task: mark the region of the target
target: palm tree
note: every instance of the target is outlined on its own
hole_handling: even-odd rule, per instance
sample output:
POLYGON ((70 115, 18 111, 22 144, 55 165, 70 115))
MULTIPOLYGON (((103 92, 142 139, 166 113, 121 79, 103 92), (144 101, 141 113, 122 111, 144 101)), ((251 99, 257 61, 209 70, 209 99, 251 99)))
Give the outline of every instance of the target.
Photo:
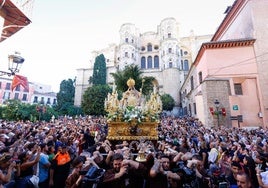
POLYGON ((118 71, 115 73, 111 73, 115 81, 115 85, 117 86, 117 90, 121 91, 122 92, 126 91, 128 88, 127 84, 126 84, 128 79, 131 78, 135 80, 135 87, 138 91, 139 90, 142 88, 142 94, 147 95, 153 90, 153 81, 156 79, 153 77, 142 77, 142 72, 137 65, 129 65, 131 66, 126 66, 124 70, 120 71, 118 71))

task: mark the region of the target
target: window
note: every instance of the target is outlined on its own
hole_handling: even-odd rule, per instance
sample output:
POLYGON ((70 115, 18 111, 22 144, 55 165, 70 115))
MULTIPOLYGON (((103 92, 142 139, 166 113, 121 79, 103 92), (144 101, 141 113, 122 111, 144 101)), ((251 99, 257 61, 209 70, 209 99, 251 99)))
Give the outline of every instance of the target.
POLYGON ((172 53, 172 48, 168 48, 168 53, 172 53))
POLYGON ((6 99, 10 99, 10 92, 4 92, 3 99, 8 100, 6 99))
POLYGON ((44 104, 44 97, 41 97, 41 99, 40 104, 44 104))
POLYGON ((147 51, 152 51, 152 45, 149 43, 147 46, 147 51))
POLYGON ((154 56, 154 68, 159 68, 159 57, 158 56, 154 56))
POLYGON ((240 83, 235 83, 234 85, 235 95, 243 95, 242 88, 242 84, 240 83))
POLYGON ((197 114, 196 107, 196 103, 193 103, 194 113, 195 114, 197 114))
POLYGON ((10 90, 11 87, 11 83, 6 83, 6 89, 5 87, 6 90, 10 90))
POLYGON ((47 104, 51 104, 50 99, 49 97, 47 100, 47 104))
POLYGON ((134 43, 134 40, 132 38, 131 42, 134 43))
POLYGON ((202 73, 201 70, 198 74, 199 80, 200 85, 202 82, 202 73))
POLYGON ((38 103, 38 97, 36 96, 35 95, 33 103, 38 103))
POLYGON ((148 56, 147 61, 148 65, 147 63, 147 68, 152 68, 152 57, 150 56, 148 56))
POLYGON ((56 105, 56 99, 53 99, 53 105, 56 105))
POLYGON ((168 38, 171 38, 171 33, 168 33, 168 38))
POLYGON ((128 52, 125 52, 125 57, 128 57, 128 52))
POLYGON ((141 60, 141 69, 145 69, 146 67, 145 61, 145 57, 142 57, 141 60))
POLYGON ((134 58, 134 53, 132 53, 132 58, 134 58))
POLYGON ((125 38, 125 42, 128 43, 128 38, 125 38))
POLYGON ((159 46, 155 45, 154 48, 154 50, 158 50, 159 48, 159 46))
POLYGON ((141 48, 141 51, 145 51, 145 47, 143 45, 141 48))
POLYGON ((15 91, 20 91, 20 85, 18 85, 17 87, 16 85, 15 91))
POLYGON ((27 94, 23 94, 22 101, 27 101, 27 94))
POLYGON ((189 65, 188 60, 184 60, 184 70, 187 71, 189 70, 189 65))
POLYGON ((184 51, 184 55, 187 55, 189 53, 186 51, 184 51))
POLYGON ((19 99, 19 93, 15 93, 14 98, 15 99, 19 99))
POLYGON ((192 75, 190 79, 191 81, 191 90, 194 90, 194 80, 192 75))
POLYGON ((169 68, 172 68, 172 62, 170 60, 169 64, 169 68))
POLYGON ((184 107, 183 109, 183 113, 184 115, 188 115, 187 108, 188 107, 184 107))
POLYGON ((192 114, 191 104, 189 104, 189 114, 187 115, 191 116, 192 114))

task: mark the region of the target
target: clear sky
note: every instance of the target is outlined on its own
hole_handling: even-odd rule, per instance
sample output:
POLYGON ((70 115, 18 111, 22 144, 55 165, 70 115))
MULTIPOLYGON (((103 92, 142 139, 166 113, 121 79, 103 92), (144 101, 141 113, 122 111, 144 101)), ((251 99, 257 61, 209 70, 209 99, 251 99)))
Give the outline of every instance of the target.
POLYGON ((166 0, 162 1, 158 0, 34 0, 31 19, 32 23, 15 34, 11 37, 0 43, 0 70, 7 70, 7 55, 18 50, 25 59, 24 63, 19 74, 27 77, 29 81, 51 85, 54 92, 58 92, 60 83, 64 79, 75 78, 77 68, 88 68, 91 51, 101 49, 106 47, 111 43, 119 44, 119 30, 122 24, 127 23, 133 23, 139 28, 142 33, 149 31, 157 32, 157 27, 164 18, 173 17, 180 23, 180 33, 182 37, 188 36, 192 29, 196 35, 214 34, 217 28, 220 24, 225 16, 224 12, 228 6, 232 5, 235 0, 166 0))

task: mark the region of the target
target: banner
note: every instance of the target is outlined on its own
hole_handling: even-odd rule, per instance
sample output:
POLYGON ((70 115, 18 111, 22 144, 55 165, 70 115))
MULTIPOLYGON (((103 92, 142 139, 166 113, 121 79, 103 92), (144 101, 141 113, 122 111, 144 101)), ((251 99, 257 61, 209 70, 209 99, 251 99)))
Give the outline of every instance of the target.
POLYGON ((14 88, 15 88, 19 85, 21 85, 25 88, 23 89, 29 90, 29 87, 27 77, 26 77, 19 75, 15 75, 12 81, 11 89, 13 92, 14 88))

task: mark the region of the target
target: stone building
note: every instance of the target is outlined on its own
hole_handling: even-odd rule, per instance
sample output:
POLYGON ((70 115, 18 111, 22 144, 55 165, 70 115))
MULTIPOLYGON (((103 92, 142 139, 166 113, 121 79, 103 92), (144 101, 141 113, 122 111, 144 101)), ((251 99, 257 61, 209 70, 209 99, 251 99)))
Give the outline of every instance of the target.
POLYGON ((236 0, 231 7, 226 10, 227 13, 210 42, 203 43, 195 59, 187 77, 180 90, 183 111, 201 120, 207 126, 236 126, 247 127, 268 126, 268 65, 267 61, 268 57, 268 45, 266 41, 268 40, 268 35, 267 31, 268 27, 268 0, 236 0))
POLYGON ((114 73, 118 70, 123 70, 125 66, 133 64, 138 66, 142 71, 144 76, 152 76, 156 78, 160 94, 166 93, 171 95, 175 99, 177 110, 180 104, 179 89, 182 85, 192 63, 202 43, 209 41, 213 35, 195 36, 192 31, 188 37, 180 37, 178 22, 173 18, 167 18, 162 20, 158 26, 156 32, 150 31, 141 34, 139 30, 134 24, 126 23, 122 25, 119 32, 120 36, 120 40, 118 45, 114 44, 110 44, 108 47, 101 50, 92 52, 92 58, 88 68, 77 69, 77 74, 75 90, 75 105, 80 107, 83 93, 86 89, 91 86, 88 81, 93 74, 93 69, 95 57, 103 53, 106 59, 107 73, 107 81, 111 86, 113 83, 113 79, 110 73, 114 73))

